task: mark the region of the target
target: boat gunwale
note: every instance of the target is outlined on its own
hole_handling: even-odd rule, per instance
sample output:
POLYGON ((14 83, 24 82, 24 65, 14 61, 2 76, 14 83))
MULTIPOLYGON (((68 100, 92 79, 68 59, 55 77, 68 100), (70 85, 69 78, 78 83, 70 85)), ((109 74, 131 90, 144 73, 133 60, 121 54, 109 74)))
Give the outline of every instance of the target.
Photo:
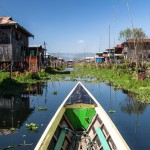
POLYGON ((116 146, 119 150, 121 148, 123 150, 130 150, 130 149, 126 142, 115 125, 110 118, 106 112, 100 104, 96 99, 87 89, 82 83, 80 83, 83 87, 84 89, 95 102, 98 105, 95 108, 96 112, 101 119, 104 124, 106 128, 110 134, 113 140, 116 145, 116 146), (111 131, 110 129, 111 127, 111 131), (118 134, 115 134, 116 133, 118 134), (118 143, 120 144, 117 144, 118 143))
POLYGON ((53 117, 50 121, 45 130, 44 131, 44 132, 38 142, 35 148, 33 149, 36 150, 40 150, 41 149, 42 150, 42 145, 44 144, 42 144, 46 137, 50 129, 53 124, 53 123, 58 115, 61 109, 64 108, 65 109, 64 105, 70 96, 79 84, 81 84, 81 82, 78 82, 75 86, 67 96, 60 106, 59 107, 53 117))
MULTIPOLYGON (((58 115, 60 111, 60 110, 64 109, 64 112, 65 112, 66 109, 70 107, 70 108, 74 105, 74 106, 76 105, 77 107, 77 104, 80 105, 80 103, 74 104, 64 105, 70 96, 79 84, 81 84, 81 85, 84 89, 94 101, 97 105, 96 107, 95 105, 96 114, 98 114, 98 115, 104 124, 109 133, 110 133, 111 137, 115 144, 118 150, 119 149, 126 150, 130 150, 130 149, 120 133, 113 122, 112 121, 106 112, 95 98, 86 88, 83 84, 79 81, 67 96, 60 106, 57 110, 55 114, 51 120, 50 121, 44 132, 41 137, 36 146, 34 150, 38 150, 42 149, 43 142, 48 134, 50 129, 58 115)), ((92 104, 88 104, 88 105, 93 107, 92 104)), ((52 139, 49 139, 49 143, 50 141, 52 139)), ((64 113, 62 115, 63 116, 64 113)), ((57 126, 56 127, 57 129, 57 126)))

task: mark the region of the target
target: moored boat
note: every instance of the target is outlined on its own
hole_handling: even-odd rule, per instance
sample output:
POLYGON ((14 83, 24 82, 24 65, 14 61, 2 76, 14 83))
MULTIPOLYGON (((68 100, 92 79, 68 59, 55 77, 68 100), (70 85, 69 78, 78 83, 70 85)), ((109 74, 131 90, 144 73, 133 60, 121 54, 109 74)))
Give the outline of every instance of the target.
POLYGON ((80 81, 76 85, 63 102, 51 120, 40 139, 35 148, 35 150, 62 150, 60 149, 67 150, 98 150, 102 149, 107 150, 128 150, 130 149, 125 141, 119 132, 116 127, 102 107, 89 91, 85 87, 80 81))

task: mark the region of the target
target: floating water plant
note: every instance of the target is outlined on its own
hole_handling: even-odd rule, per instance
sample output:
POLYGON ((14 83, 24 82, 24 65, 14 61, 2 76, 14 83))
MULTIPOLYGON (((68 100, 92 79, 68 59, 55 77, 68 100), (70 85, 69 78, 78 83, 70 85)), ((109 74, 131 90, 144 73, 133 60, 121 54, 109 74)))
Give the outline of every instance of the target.
POLYGON ((38 111, 47 111, 49 109, 45 107, 40 107, 39 106, 38 111))
POLYGON ((9 146, 5 148, 1 149, 3 150, 12 149, 18 147, 16 145, 13 145, 9 146))
POLYGON ((13 133, 15 132, 15 128, 10 128, 10 132, 13 133))
POLYGON ((51 93, 54 95, 58 95, 58 93, 59 92, 55 91, 51 93))
POLYGON ((37 132, 38 128, 38 127, 39 126, 34 123, 29 123, 31 124, 26 124, 26 128, 31 131, 36 132, 37 132))
POLYGON ((110 113, 115 113, 115 110, 110 109, 109 112, 110 113))

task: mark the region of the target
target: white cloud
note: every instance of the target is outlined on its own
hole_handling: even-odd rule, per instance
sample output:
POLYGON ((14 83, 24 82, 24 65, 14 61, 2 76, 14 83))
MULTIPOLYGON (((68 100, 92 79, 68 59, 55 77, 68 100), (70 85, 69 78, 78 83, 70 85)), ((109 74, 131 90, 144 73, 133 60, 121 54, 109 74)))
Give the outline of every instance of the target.
POLYGON ((80 40, 76 42, 80 43, 84 43, 86 41, 80 40))

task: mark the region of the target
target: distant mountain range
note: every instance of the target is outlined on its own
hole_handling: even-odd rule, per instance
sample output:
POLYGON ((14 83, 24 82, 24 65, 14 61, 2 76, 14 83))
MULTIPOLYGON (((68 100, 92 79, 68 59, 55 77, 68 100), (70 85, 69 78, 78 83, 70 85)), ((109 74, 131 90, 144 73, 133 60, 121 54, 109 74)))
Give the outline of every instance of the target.
POLYGON ((51 56, 54 56, 59 58, 63 58, 65 60, 71 60, 84 59, 86 57, 94 57, 95 55, 95 53, 50 53, 51 56))

